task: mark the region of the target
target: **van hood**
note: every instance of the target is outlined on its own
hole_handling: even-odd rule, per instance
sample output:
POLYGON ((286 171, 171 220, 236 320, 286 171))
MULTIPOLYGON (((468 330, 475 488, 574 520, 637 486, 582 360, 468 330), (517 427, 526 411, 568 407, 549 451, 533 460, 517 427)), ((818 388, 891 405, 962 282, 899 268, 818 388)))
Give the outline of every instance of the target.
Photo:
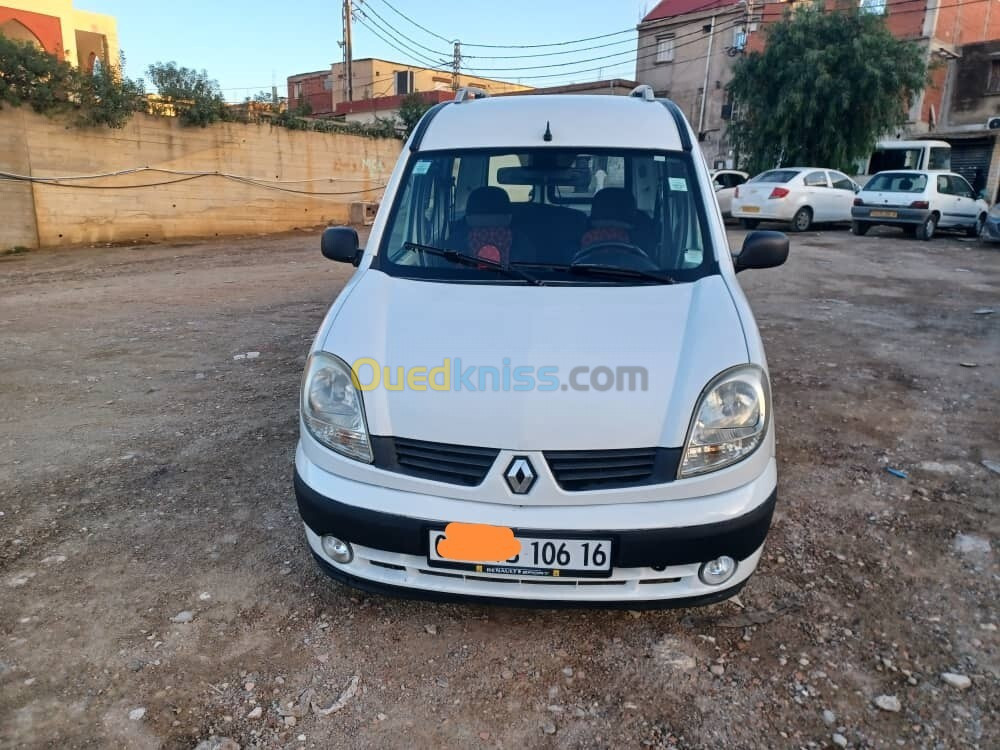
POLYGON ((394 277, 369 269, 353 285, 317 346, 356 367, 363 388, 368 429, 372 435, 402 437, 436 442, 514 450, 572 450, 682 446, 698 396, 711 378, 727 368, 749 361, 742 325, 729 291, 721 275, 676 285, 562 286, 481 285, 431 282, 394 277), (412 382, 400 390, 386 389, 386 367, 392 388, 400 387, 401 367, 412 382), (375 362, 380 368, 378 387, 372 388, 375 362), (429 371, 437 390, 422 386, 429 371))

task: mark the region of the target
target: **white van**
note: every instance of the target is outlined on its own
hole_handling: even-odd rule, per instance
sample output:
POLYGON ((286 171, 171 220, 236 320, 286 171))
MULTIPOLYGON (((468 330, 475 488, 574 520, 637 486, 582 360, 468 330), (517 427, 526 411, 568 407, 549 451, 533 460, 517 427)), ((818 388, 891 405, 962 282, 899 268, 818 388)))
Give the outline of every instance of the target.
POLYGON ((359 267, 326 315, 312 348, 302 383, 300 439, 296 457, 295 490, 309 545, 320 566, 335 579, 363 589, 426 598, 625 606, 699 604, 723 600, 739 590, 757 565, 777 498, 772 406, 766 360, 754 318, 734 274, 741 269, 778 266, 787 258, 788 238, 777 232, 750 233, 740 254, 732 258, 709 172, 690 127, 677 107, 641 86, 630 97, 578 96, 473 97, 468 90, 427 112, 407 143, 389 182, 365 250, 351 227, 329 228, 322 237, 323 255, 359 267))
POLYGON ((945 141, 935 140, 898 140, 888 139, 878 142, 861 174, 871 176, 883 171, 914 170, 934 170, 951 171, 951 145, 945 141))

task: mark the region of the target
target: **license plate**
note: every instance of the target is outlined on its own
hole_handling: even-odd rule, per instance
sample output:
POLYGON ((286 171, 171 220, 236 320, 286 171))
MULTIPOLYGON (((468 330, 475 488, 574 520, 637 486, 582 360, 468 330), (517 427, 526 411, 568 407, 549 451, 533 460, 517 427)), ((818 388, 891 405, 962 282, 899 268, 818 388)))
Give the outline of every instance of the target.
POLYGON ((895 211, 881 210, 870 210, 870 217, 881 218, 897 218, 899 214, 895 211))
POLYGON ((514 536, 521 544, 520 553, 502 562, 448 559, 438 553, 437 545, 446 537, 442 529, 433 529, 428 532, 430 537, 428 560, 430 566, 474 571, 478 573, 496 575, 555 577, 606 577, 611 575, 611 551, 612 543, 610 539, 581 539, 514 536))
POLYGON ((746 213, 760 213, 760 207, 751 205, 743 205, 741 210, 746 213))

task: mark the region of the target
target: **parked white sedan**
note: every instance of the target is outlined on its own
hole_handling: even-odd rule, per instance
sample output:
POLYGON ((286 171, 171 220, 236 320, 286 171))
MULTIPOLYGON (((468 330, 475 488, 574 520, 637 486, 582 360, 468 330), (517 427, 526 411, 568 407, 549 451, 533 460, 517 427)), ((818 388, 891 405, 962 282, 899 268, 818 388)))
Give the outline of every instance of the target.
POLYGON ((855 199, 852 211, 852 232, 857 235, 864 235, 871 226, 880 224, 900 227, 922 240, 929 240, 939 228, 964 230, 969 237, 978 237, 983 231, 989 209, 985 201, 976 197, 971 185, 960 175, 948 172, 915 170, 895 170, 881 172, 872 177, 855 199))
POLYGON ((737 170, 724 169, 711 172, 713 186, 718 203, 723 216, 727 218, 731 216, 731 205, 733 197, 737 188, 747 182, 750 174, 737 170))
POLYGON ((746 229, 753 229, 762 221, 789 222, 793 231, 807 231, 813 223, 851 222, 851 209, 858 185, 842 172, 815 167, 787 167, 766 171, 734 190, 731 212, 733 217, 739 218, 746 229))

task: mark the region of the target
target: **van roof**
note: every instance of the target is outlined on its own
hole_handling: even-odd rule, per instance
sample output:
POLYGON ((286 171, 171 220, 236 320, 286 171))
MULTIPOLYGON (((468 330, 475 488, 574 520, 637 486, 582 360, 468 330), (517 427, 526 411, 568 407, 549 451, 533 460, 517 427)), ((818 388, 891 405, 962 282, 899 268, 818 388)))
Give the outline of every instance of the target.
POLYGON ((670 110, 661 102, 634 96, 588 95, 524 95, 458 101, 444 104, 433 116, 419 142, 419 151, 477 148, 614 148, 682 151, 682 138, 670 110), (551 141, 542 140, 547 128, 552 132, 551 141))

